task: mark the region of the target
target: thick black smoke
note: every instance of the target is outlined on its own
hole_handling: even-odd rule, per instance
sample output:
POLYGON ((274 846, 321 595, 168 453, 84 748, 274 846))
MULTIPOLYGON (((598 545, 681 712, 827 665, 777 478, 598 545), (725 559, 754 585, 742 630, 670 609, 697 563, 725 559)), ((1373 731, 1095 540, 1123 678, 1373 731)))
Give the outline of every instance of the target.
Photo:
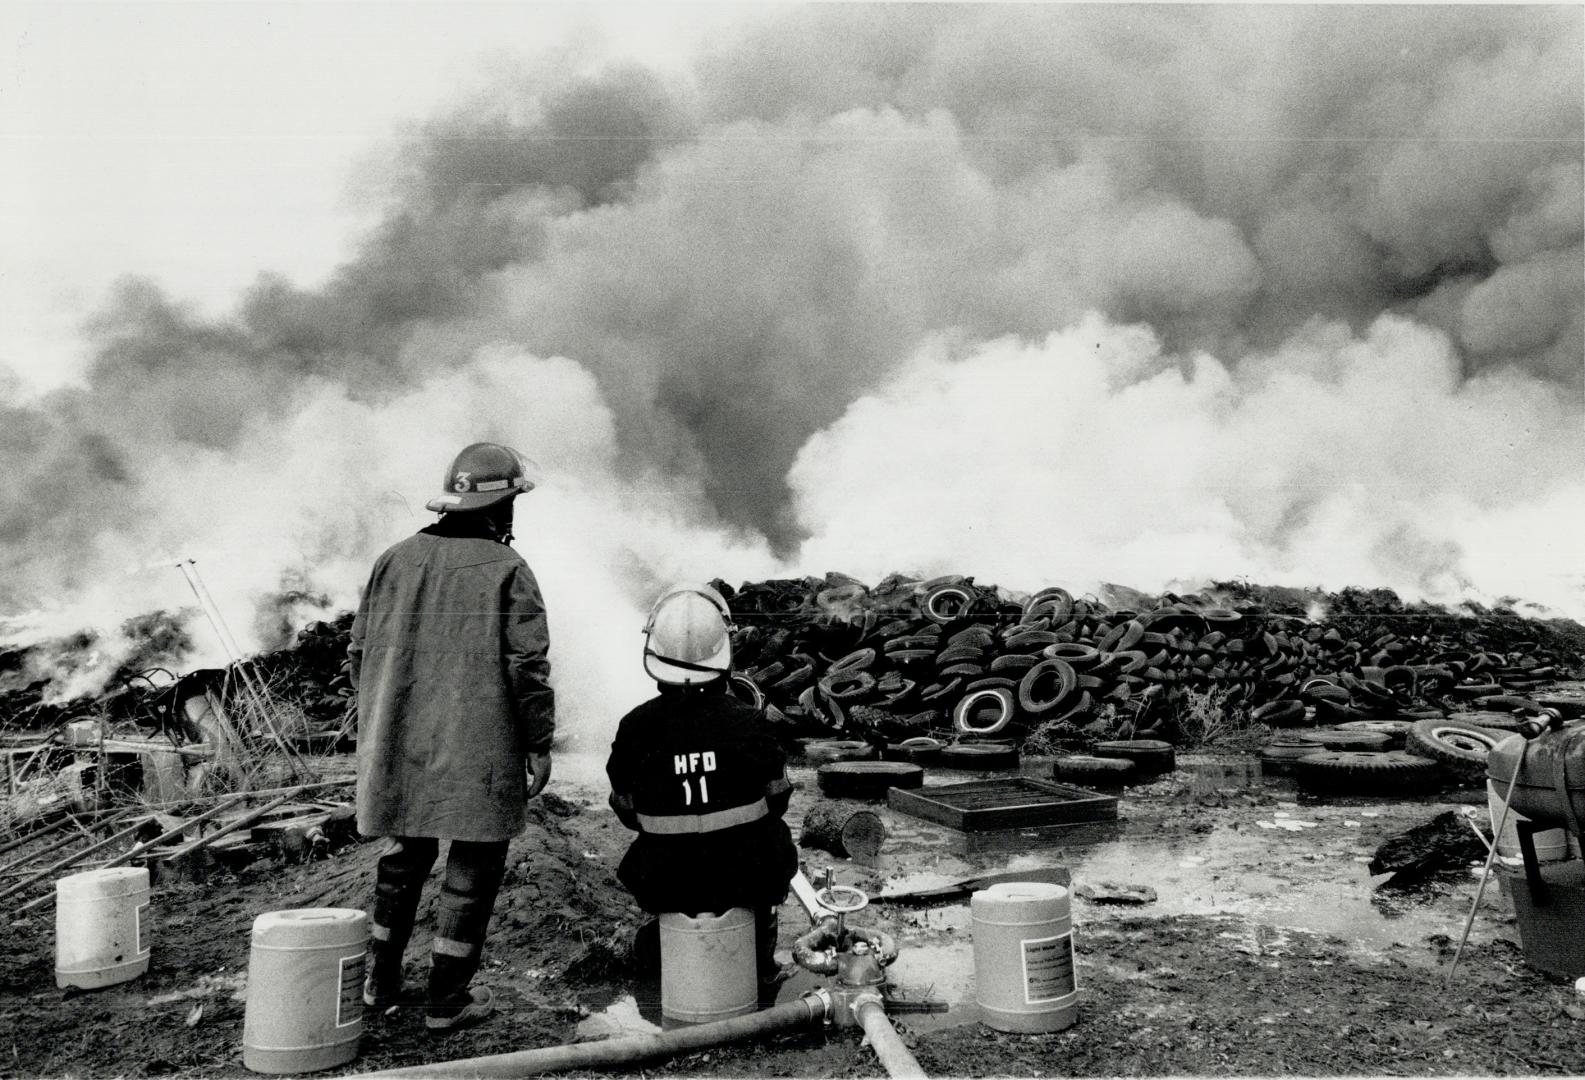
MULTIPOLYGON (((926 340, 966 363, 980 344, 1010 335, 1033 342, 1099 314, 1104 337, 1120 324, 1148 325, 1160 347, 1123 350, 1152 359, 1129 377, 1142 380, 1208 351, 1234 372, 1251 357, 1279 383, 1285 356, 1303 353, 1305 377, 1327 386, 1327 355, 1390 353, 1399 333, 1371 331, 1386 314, 1446 336, 1461 381, 1499 379, 1577 419, 1582 378, 1582 10, 1576 7, 883 5, 788 8, 704 53, 684 83, 625 66, 583 77, 538 70, 415 130, 401 160, 386 217, 327 286, 309 291, 265 277, 228 318, 206 321, 146 284, 127 283, 90 331, 97 355, 85 386, 0 415, 0 611, 98 582, 111 555, 139 561, 149 520, 215 494, 184 483, 188 464, 211 485, 256 484, 262 463, 237 456, 289 430, 327 393, 372 412, 504 348, 539 357, 564 356, 590 374, 610 415, 619 480, 704 495, 703 513, 791 555, 806 536, 826 531, 817 499, 795 498, 788 474, 815 436, 836 428, 866 396, 890 392, 926 340)), ((885 448, 826 438, 797 474, 800 493, 819 486, 810 461, 826 461, 850 480, 870 468, 841 451, 933 455, 945 439, 975 446, 976 431, 952 429, 953 415, 910 397, 898 414, 937 416, 937 427, 900 429, 885 448)), ((1234 501, 1234 517, 1273 548, 1323 500, 1287 495, 1259 508, 1234 501)), ((361 559, 374 533, 362 521, 317 531, 303 542, 316 558, 361 559)), ((1395 388, 1389 405, 1351 432, 1418 431, 1426 414, 1395 388)), ((1388 545, 1442 565, 1458 557, 1435 537, 1388 545)), ((1545 495, 1558 464, 1538 462, 1532 487, 1545 495)), ((511 416, 480 415, 475 429, 510 430, 511 416)), ((1459 493, 1490 506, 1489 476, 1459 493)), ((1190 431, 1217 428, 1211 407, 1190 431)))

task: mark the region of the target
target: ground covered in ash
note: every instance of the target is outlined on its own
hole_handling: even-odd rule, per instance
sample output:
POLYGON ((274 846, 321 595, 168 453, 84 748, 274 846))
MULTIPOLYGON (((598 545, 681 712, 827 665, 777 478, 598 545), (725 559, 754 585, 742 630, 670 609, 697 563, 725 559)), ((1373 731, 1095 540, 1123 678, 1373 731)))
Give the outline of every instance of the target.
MULTIPOLYGON (((1063 837, 1011 837, 1011 846, 978 850, 953 833, 872 803, 890 831, 879 865, 867 866, 805 850, 808 870, 834 863, 839 879, 878 892, 1039 862, 1073 866, 1076 882, 1103 875, 1155 885, 1159 902, 1127 909, 1075 900, 1073 912, 1081 994, 1079 1021, 1065 1032, 1029 1036, 994 1033, 963 1011, 972 962, 966 904, 923 910, 873 906, 855 920, 894 932, 905 954, 893 971, 907 996, 949 1001, 947 1015, 902 1015, 897 1021, 926 1071, 941 1076, 1384 1074, 1577 1074, 1585 1072, 1585 1007, 1570 985, 1531 969, 1518 945, 1509 899, 1492 885, 1455 979, 1445 984, 1454 947, 1476 885, 1466 866, 1428 889, 1386 900, 1362 864, 1381 841, 1474 798, 1454 792, 1412 801, 1301 799, 1287 781, 1256 780, 1247 787, 1217 791, 1187 777, 1188 758, 1175 777, 1129 790, 1116 825, 1086 826, 1063 837), (1316 822, 1303 832, 1256 826, 1286 816, 1316 822)), ((156 924, 151 969, 141 980, 93 992, 62 992, 53 982, 53 920, 46 910, 9 924, 0 963, 0 1071, 12 1076, 240 1076, 249 926, 260 912, 301 906, 365 906, 380 845, 354 844, 326 860, 297 865, 261 862, 199 882, 163 882, 154 893, 156 924)), ((613 876, 628 836, 604 806, 596 761, 569 761, 515 846, 480 976, 496 988, 502 1011, 478 1029, 441 1038, 426 1034, 418 1009, 367 1019, 359 1060, 332 1075, 524 1049, 635 1029, 589 1027, 635 996, 653 1012, 653 986, 634 975, 624 954, 639 917, 613 876)), ((631 1070, 630 1075, 879 1076, 885 1073, 854 1031, 815 1031, 701 1052, 631 1070)), ((408 964, 411 981, 423 977, 433 879, 408 964)), ((811 769, 799 766, 792 821, 818 798, 811 769)), ((782 911, 782 947, 808 924, 791 901, 782 911)))

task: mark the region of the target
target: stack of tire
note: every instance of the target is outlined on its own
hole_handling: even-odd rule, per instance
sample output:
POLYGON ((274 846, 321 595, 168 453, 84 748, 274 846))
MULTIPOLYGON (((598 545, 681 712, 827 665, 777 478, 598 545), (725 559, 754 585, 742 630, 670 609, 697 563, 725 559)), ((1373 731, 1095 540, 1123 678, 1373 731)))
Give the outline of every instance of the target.
POLYGON ((1499 741, 1513 733, 1520 720, 1499 714, 1477 714, 1473 717, 1428 717, 1411 720, 1353 721, 1336 727, 1301 730, 1273 740, 1261 752, 1264 771, 1293 774, 1301 788, 1316 794, 1384 796, 1425 793, 1453 783, 1483 784, 1488 753, 1499 741), (1486 716, 1495 727, 1471 721, 1486 716))
POLYGON ((1372 593, 1327 594, 1322 600, 1343 614, 1322 619, 1254 600, 1229 602, 1228 594, 1150 597, 1118 590, 1113 604, 1053 587, 1022 595, 956 575, 923 581, 893 574, 872 589, 846 574, 719 587, 734 607, 735 686, 789 735, 865 734, 876 745, 927 736, 951 743, 1021 740, 1033 731, 1078 745, 1116 738, 1178 741, 1177 716, 1192 695, 1216 691, 1223 704, 1273 728, 1428 720, 1494 700, 1508 712, 1516 691, 1535 690, 1577 672, 1585 655, 1585 629, 1494 616, 1464 617, 1432 610, 1407 612, 1387 593, 1379 615, 1365 609, 1372 593), (1498 652, 1483 639, 1486 631, 1508 647, 1498 652))

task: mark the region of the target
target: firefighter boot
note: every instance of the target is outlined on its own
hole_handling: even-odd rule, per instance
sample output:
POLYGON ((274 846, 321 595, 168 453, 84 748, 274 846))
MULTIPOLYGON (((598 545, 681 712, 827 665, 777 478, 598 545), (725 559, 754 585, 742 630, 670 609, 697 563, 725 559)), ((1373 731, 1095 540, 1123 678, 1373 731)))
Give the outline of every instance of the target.
POLYGON ((449 847, 445 879, 439 901, 428 992, 427 1029, 439 1033, 454 1031, 482 1021, 494 1012, 493 993, 488 986, 468 987, 479 966, 487 926, 505 869, 507 842, 453 841, 449 847))
POLYGON ((370 957, 362 997, 366 1005, 382 1011, 400 1003, 403 997, 403 957, 412 932, 423 885, 435 860, 438 846, 435 840, 427 838, 393 838, 391 849, 378 860, 374 905, 370 920, 370 957))

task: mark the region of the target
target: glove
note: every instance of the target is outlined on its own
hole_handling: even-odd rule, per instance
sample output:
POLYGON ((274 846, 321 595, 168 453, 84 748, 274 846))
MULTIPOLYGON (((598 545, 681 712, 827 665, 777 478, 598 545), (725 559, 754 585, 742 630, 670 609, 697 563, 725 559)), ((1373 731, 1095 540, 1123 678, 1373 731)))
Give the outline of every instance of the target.
POLYGON ((526 776, 528 783, 527 797, 531 799, 538 795, 549 782, 552 772, 552 760, 549 752, 528 753, 526 764, 526 776))

